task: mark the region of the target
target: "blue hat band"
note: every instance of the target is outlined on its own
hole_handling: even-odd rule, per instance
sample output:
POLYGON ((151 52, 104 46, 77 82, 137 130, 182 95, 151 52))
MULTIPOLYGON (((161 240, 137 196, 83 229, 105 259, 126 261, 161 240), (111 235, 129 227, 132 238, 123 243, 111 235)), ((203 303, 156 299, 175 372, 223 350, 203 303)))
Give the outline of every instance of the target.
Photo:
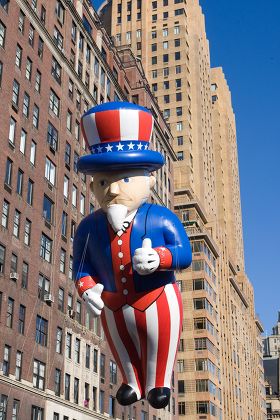
POLYGON ((136 152, 147 150, 149 149, 149 142, 136 140, 135 141, 131 140, 132 141, 123 141, 113 142, 101 143, 90 146, 90 147, 91 154, 100 154, 105 153, 105 154, 113 152, 136 152))

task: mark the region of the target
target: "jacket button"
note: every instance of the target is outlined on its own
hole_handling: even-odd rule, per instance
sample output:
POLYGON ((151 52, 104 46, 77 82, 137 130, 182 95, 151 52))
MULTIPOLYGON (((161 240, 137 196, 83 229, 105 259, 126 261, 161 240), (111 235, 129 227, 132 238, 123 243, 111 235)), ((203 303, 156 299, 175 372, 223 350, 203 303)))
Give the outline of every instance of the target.
POLYGON ((124 295, 127 295, 128 294, 128 290, 126 289, 124 289, 123 292, 124 295))
POLYGON ((121 252, 119 252, 118 255, 119 258, 122 258, 123 257, 123 253, 121 252))
POLYGON ((122 277, 121 280, 122 283, 126 283, 127 281, 128 280, 124 277, 122 277))
POLYGON ((120 270, 123 271, 124 271, 124 267, 125 269, 124 265, 120 265, 120 270))
POLYGON ((118 245, 122 245, 123 242, 120 238, 118 241, 118 245))

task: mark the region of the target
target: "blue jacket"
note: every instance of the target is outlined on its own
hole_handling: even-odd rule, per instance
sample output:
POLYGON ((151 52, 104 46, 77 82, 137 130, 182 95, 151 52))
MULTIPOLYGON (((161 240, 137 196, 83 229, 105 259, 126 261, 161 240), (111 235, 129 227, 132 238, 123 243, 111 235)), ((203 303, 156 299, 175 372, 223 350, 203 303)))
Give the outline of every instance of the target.
MULTIPOLYGON (((172 255, 172 264, 170 269, 162 271, 156 271, 149 275, 144 276, 146 280, 134 270, 133 277, 135 292, 143 292, 152 290, 158 288, 167 284, 175 282, 174 270, 180 270, 188 267, 191 263, 191 249, 188 237, 179 219, 168 209, 158 205, 145 203, 138 210, 132 222, 132 227, 130 239, 130 248, 131 260, 136 249, 142 247, 142 242, 144 238, 150 238, 152 242, 152 248, 163 246, 168 248, 172 255)), ((75 279, 78 280, 83 277, 90 276, 97 278, 98 282, 104 285, 104 291, 112 292, 116 292, 116 287, 112 265, 112 259, 110 243, 109 224, 106 214, 101 209, 86 217, 80 224, 77 230, 74 241, 74 271, 75 279)))

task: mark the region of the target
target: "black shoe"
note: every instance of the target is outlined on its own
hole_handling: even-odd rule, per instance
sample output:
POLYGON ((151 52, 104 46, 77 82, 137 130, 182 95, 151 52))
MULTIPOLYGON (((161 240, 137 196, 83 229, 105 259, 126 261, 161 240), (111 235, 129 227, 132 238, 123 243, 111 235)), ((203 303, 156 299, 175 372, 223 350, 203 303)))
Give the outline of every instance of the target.
POLYGON ((150 390, 148 394, 147 399, 149 403, 153 408, 160 409, 165 407, 168 405, 170 398, 170 389, 166 387, 157 387, 159 388, 154 388, 150 390))
POLYGON ((119 404, 124 406, 133 404, 134 403, 137 401, 137 397, 136 393, 133 388, 128 385, 123 383, 119 389, 118 390, 116 396, 116 398, 119 404))

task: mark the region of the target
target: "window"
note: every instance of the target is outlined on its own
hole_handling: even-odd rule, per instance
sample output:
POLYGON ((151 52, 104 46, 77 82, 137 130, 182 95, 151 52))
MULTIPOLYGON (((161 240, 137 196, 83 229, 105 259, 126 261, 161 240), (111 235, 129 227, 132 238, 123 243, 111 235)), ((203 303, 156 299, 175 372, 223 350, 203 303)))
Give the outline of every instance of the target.
POLYGON ((35 165, 36 153, 36 144, 33 139, 31 142, 30 158, 30 163, 33 165, 35 165))
POLYGON ((178 161, 180 161, 184 160, 184 152, 182 151, 178 151, 177 153, 177 157, 178 161))
POLYGON ((16 356, 16 364, 15 375, 15 379, 20 381, 21 380, 22 366, 22 359, 23 355, 21 351, 17 351, 16 356))
POLYGON ((33 125, 37 130, 39 127, 39 107, 35 104, 34 103, 33 114, 33 125))
POLYGON ((180 33, 180 27, 178 26, 174 26, 174 34, 176 35, 180 33))
POLYGON ((44 409, 40 407, 34 406, 32 406, 32 415, 31 420, 43 420, 44 416, 44 409))
POLYGON ((78 75, 82 80, 83 76, 83 66, 80 60, 78 62, 78 66, 77 71, 78 75))
POLYGON ((110 395, 109 398, 109 415, 111 418, 115 418, 115 399, 114 397, 110 395))
POLYGON ((17 195, 18 193, 21 197, 22 196, 23 180, 23 174, 24 174, 22 170, 19 169, 18 171, 17 180, 17 185, 16 189, 17 195))
POLYGON ((39 70, 36 71, 35 82, 35 90, 39 93, 40 93, 41 87, 41 72, 40 74, 39 70))
POLYGON ((104 354, 100 354, 100 376, 101 378, 105 378, 105 356, 104 354))
POLYGON ((79 47, 80 51, 82 51, 83 53, 84 47, 84 37, 82 33, 80 31, 79 42, 79 47))
POLYGON ((60 254, 60 271, 61 273, 65 273, 65 269, 66 257, 66 251, 62 248, 61 247, 60 254))
POLYGON ((1 223, 4 228, 8 228, 9 211, 10 203, 8 201, 4 200, 3 202, 2 213, 2 219, 1 223))
POLYGON ((166 11, 164 12, 163 13, 163 19, 167 19, 168 17, 168 12, 166 11))
POLYGON ((0 273, 3 273, 4 272, 5 256, 5 252, 6 250, 4 246, 0 244, 0 273))
POLYGON ((69 179, 65 174, 64 178, 64 182, 63 193, 65 198, 68 198, 69 184, 69 179))
POLYGON ((78 173, 78 164, 79 156, 75 151, 74 153, 73 168, 74 172, 77 173, 78 173))
POLYGON ((157 64, 157 56, 154 56, 154 58, 153 56, 151 60, 152 64, 153 65, 157 64))
POLYGON ((143 420, 148 420, 148 416, 146 411, 141 410, 141 412, 140 419, 143 420))
POLYGON ((64 211, 63 210, 62 215, 61 232, 64 237, 68 236, 67 235, 67 222, 68 216, 66 212, 64 211))
POLYGON ((29 177, 28 181, 27 196, 27 203, 30 205, 34 204, 33 203, 33 195, 34 187, 34 183, 29 177))
POLYGON ((61 67, 57 60, 56 61, 55 57, 52 57, 52 64, 51 73, 53 77, 57 82, 59 84, 61 84, 61 67))
POLYGON ((19 334, 24 334, 25 321, 26 307, 22 305, 20 305, 19 310, 18 331, 19 334))
POLYGON ((43 233, 42 233, 41 237, 40 256, 40 257, 44 259, 48 262, 51 262, 52 252, 52 240, 49 238, 43 233))
POLYGON ((34 27, 30 24, 29 30, 28 41, 30 46, 33 47, 34 45, 34 39, 35 31, 34 27))
POLYGON ((19 94, 20 88, 20 84, 14 79, 13 85, 12 100, 13 104, 17 107, 18 107, 19 94))
POLYGON ((17 420, 20 418, 18 417, 20 406, 20 402, 21 401, 13 399, 12 415, 12 420, 17 420))
POLYGON ((67 333, 66 338, 66 357, 70 359, 71 359, 72 347, 72 335, 69 333, 67 333))
POLYGON ((163 62, 165 63, 169 61, 169 55, 168 54, 164 54, 163 57, 163 62))
POLYGON ((74 401, 77 405, 79 402, 79 380, 78 378, 74 378, 74 401))
POLYGON ((13 324, 14 305, 14 299, 13 299, 9 297, 8 300, 7 305, 6 322, 6 326, 10 328, 12 328, 13 324))
POLYGON ((164 109, 163 111, 163 115, 165 119, 168 119, 170 116, 170 109, 164 109))
POLYGON ((181 55, 180 50, 179 52, 175 52, 175 60, 180 60, 181 59, 181 55))
POLYGON ((11 351, 11 347, 7 345, 5 345, 4 348, 3 367, 2 365, 3 373, 3 375, 8 376, 9 376, 10 370, 10 361, 11 351))
POLYGON ((27 118, 28 118, 29 114, 30 100, 30 96, 25 92, 24 91, 23 104, 23 111, 22 111, 24 116, 27 118))
POLYGON ((55 92, 51 89, 50 93, 49 106, 49 107, 57 117, 59 117, 60 101, 59 97, 55 94, 55 92))
POLYGON ((182 116, 182 107, 176 107, 176 115, 178 116, 182 116))
POLYGON ((32 8, 36 13, 37 9, 37 0, 31 0, 31 6, 32 8))
POLYGON ((86 344, 86 351, 85 366, 86 368, 90 369, 90 345, 86 344))
POLYGON ((181 65, 176 65, 175 68, 175 72, 176 74, 180 74, 181 72, 181 65))
POLYGON ((165 77, 169 76, 169 69, 170 68, 166 67, 164 68, 163 69, 163 76, 165 77))
POLYGON ((181 92, 177 92, 176 95, 176 99, 177 103, 178 101, 182 101, 182 93, 181 92))
POLYGON ((4 22, 0 21, 0 47, 4 48, 5 46, 5 42, 6 30, 6 26, 2 23, 4 22))
POLYGON ((71 133, 72 129, 72 114, 68 109, 66 119, 66 126, 69 132, 70 131, 71 133))
POLYGON ((18 68, 21 68, 22 58, 22 48, 18 43, 16 49, 16 54, 15 63, 18 68))
POLYGON ((63 49, 63 42, 64 40, 62 35, 56 26, 54 28, 54 39, 55 43, 60 51, 64 50, 63 49))
POLYGON ((62 25, 64 22, 65 12, 65 8, 63 6, 61 1, 59 0, 56 1, 56 6, 55 11, 57 18, 61 21, 62 25))
POLYGON ((165 90, 169 89, 169 81, 164 81, 163 84, 163 86, 165 90))
POLYGON ((110 361, 110 383, 115 384, 117 383, 117 366, 115 362, 111 360, 110 361))
POLYGON ((184 14, 184 10, 182 7, 181 9, 177 9, 174 11, 174 15, 176 16, 184 14))
POLYGON ((8 157, 6 163, 5 180, 5 184, 8 184, 6 185, 11 186, 12 178, 12 167, 13 163, 8 157))
POLYGON ((17 273, 17 265, 18 259, 17 254, 16 256, 13 252, 11 256, 11 267, 10 271, 14 273, 17 273))
POLYGON ((100 390, 99 395, 99 409, 101 413, 104 413, 104 391, 100 390))
POLYGON ((69 401, 70 399, 70 375, 66 373, 65 375, 65 379, 64 384, 65 384, 65 388, 64 392, 65 400, 69 401))
POLYGON ((94 348, 93 353, 93 370, 96 374, 98 370, 98 350, 94 348))
POLYGON ((33 369, 33 385, 34 387, 39 389, 44 390, 45 386, 45 373, 46 367, 45 363, 42 362, 37 360, 34 360, 33 369))
POLYGON ((70 280, 73 280, 73 258, 70 254, 69 259, 69 269, 68 276, 70 280))
POLYGON ((80 201, 80 212, 83 216, 85 213, 85 197, 81 192, 80 201))
POLYGON ((179 415, 185 415, 186 412, 185 407, 185 402, 178 402, 178 411, 179 415))
POLYGON ((24 30, 25 16, 24 14, 21 9, 19 13, 18 29, 23 35, 24 32, 24 30))
POLYGON ((49 122, 48 123, 48 128, 47 141, 50 146, 53 150, 57 150, 58 146, 58 132, 54 126, 49 122))
POLYGON ((50 223, 52 223, 53 219, 54 202, 53 204, 53 202, 48 196, 44 195, 43 204, 43 217, 50 223))
POLYGON ((54 164, 52 162, 48 157, 46 157, 45 166, 45 177, 52 185, 56 185, 55 184, 56 168, 54 164))
POLYGON ((152 91, 155 92, 158 90, 158 84, 157 83, 153 83, 152 86, 152 91))
POLYGON ((31 234, 31 221, 27 219, 26 219, 25 223, 24 234, 24 241, 25 245, 30 246, 31 234))
POLYGON ((91 50, 88 44, 86 47, 86 61, 89 65, 91 62, 91 50))
POLYGON ((20 217, 21 213, 16 209, 15 210, 14 216, 13 231, 13 235, 18 238, 19 238, 20 224, 20 217))
POLYGON ((182 80, 180 79, 176 79, 175 81, 175 85, 177 89, 180 88, 181 88, 182 84, 182 80))
POLYGON ((76 338, 75 341, 74 359, 74 360, 76 363, 80 363, 80 343, 81 345, 80 339, 76 338))
POLYGON ((29 267, 28 263, 24 262, 23 261, 22 270, 22 278, 21 287, 25 289, 27 289, 28 281, 28 277, 29 267))
POLYGON ((80 324, 81 322, 81 302, 77 300, 76 305, 76 319, 80 324))
POLYGON ((38 42, 38 54, 39 58, 41 58, 42 60, 43 56, 44 46, 44 42, 41 37, 39 37, 38 42))
POLYGON ((25 154, 26 141, 27 133, 22 128, 21 132, 20 143, 20 152, 23 154, 25 154))
POLYGON ((177 145, 179 146, 183 145, 183 136, 178 136, 177 139, 177 145))
POLYGON ((26 79, 30 81, 32 76, 32 62, 30 58, 28 57, 27 56, 26 69, 26 74, 25 72, 26 79))
POLYGON ((9 135, 9 143, 13 145, 14 147, 15 143, 15 138, 16 124, 16 120, 12 117, 10 117, 9 135))
POLYGON ((37 314, 36 323, 36 335, 35 339, 36 343, 37 343, 43 346, 47 346, 48 332, 48 321, 40 316, 38 315, 37 314))
POLYGON ((44 296, 49 293, 50 287, 50 283, 49 279, 40 273, 39 272, 38 285, 38 297, 42 300, 44 300, 44 296))
POLYGON ((58 308, 60 311, 64 312, 64 290, 60 287, 58 290, 58 299, 57 304, 58 308))
POLYGON ((164 103, 166 104, 170 103, 170 96, 168 95, 164 95, 164 103))
POLYGON ((56 368, 55 371, 55 390, 54 388, 55 394, 56 396, 60 396, 61 390, 61 370, 56 368))

